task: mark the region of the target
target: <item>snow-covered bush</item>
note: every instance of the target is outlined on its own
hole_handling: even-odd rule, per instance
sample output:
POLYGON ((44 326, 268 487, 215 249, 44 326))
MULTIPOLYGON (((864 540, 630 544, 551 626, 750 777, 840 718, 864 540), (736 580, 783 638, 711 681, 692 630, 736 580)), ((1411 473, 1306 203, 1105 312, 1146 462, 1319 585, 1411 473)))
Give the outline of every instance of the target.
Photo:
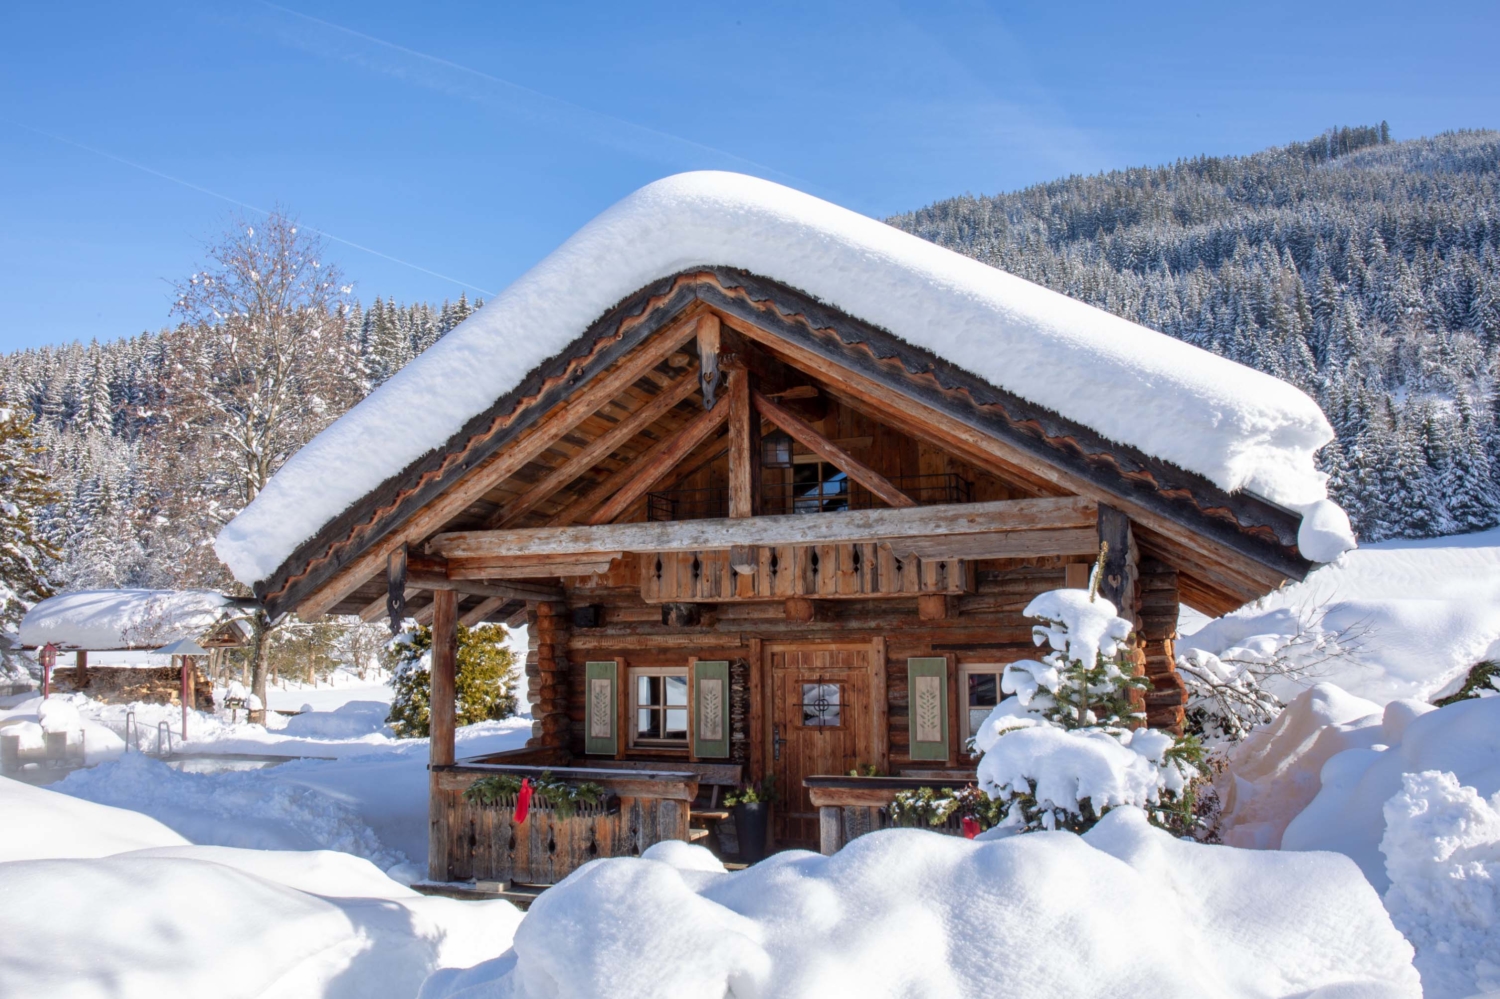
POLYGON ((1394 923, 1417 949, 1416 961, 1427 999, 1453 999, 1500 992, 1500 793, 1486 800, 1472 787, 1462 786, 1455 774, 1437 771, 1403 774, 1403 788, 1383 806, 1386 830, 1380 845, 1391 884, 1383 899, 1394 923))
POLYGON ((1114 605, 1091 590, 1062 589, 1040 594, 1024 609, 1027 616, 1043 621, 1032 630, 1036 644, 1048 643, 1051 651, 1040 660, 1008 664, 1002 676, 1003 699, 978 730, 973 743, 982 756, 977 768, 980 787, 1006 806, 1001 827, 1018 830, 1089 828, 1112 807, 1131 804, 1147 810, 1156 822, 1186 827, 1191 818, 1190 782, 1197 777, 1201 753, 1196 740, 1140 727, 1145 717, 1132 706, 1131 694, 1148 686, 1128 657, 1131 623, 1117 616, 1114 605))
MULTIPOLYGON (((458 646, 455 684, 457 725, 466 725, 486 720, 510 717, 516 712, 517 700, 514 690, 516 671, 516 654, 504 646, 506 631, 502 625, 486 625, 470 628, 460 625, 458 629, 458 646)), ((393 644, 399 658, 392 682, 395 691, 388 720, 399 737, 425 737, 429 735, 431 668, 431 627, 420 627, 415 632, 400 636, 393 644)))

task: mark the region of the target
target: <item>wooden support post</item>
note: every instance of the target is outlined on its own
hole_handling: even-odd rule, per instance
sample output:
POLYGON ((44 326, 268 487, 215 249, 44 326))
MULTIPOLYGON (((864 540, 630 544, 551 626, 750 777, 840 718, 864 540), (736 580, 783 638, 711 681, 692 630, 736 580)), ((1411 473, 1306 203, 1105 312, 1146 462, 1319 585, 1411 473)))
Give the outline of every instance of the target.
POLYGON ((836 853, 842 846, 842 807, 838 806, 823 805, 819 807, 820 853, 826 856, 836 853))
POLYGON ((721 324, 718 316, 710 311, 698 319, 696 331, 697 345, 700 357, 700 379, 702 387, 703 403, 706 411, 714 408, 717 391, 721 377, 718 358, 721 345, 721 324))
POLYGON ((729 371, 728 461, 729 496, 728 513, 730 518, 745 518, 757 514, 759 469, 759 422, 754 413, 751 398, 750 372, 741 364, 729 371))
POLYGON ((451 765, 455 758, 457 623, 457 593, 451 590, 435 590, 433 594, 433 614, 431 656, 430 719, 430 763, 437 766, 451 765))
POLYGON ((870 689, 875 757, 874 762, 880 774, 889 775, 889 759, 890 755, 887 644, 886 637, 878 637, 873 640, 871 655, 871 680, 870 689))
POLYGON ((394 636, 400 633, 402 622, 406 615, 407 574, 409 553, 407 545, 403 543, 389 554, 387 561, 387 595, 386 602, 390 633, 394 636))
POLYGON ((75 654, 75 669, 74 686, 76 691, 82 691, 88 684, 88 650, 78 649, 75 654))

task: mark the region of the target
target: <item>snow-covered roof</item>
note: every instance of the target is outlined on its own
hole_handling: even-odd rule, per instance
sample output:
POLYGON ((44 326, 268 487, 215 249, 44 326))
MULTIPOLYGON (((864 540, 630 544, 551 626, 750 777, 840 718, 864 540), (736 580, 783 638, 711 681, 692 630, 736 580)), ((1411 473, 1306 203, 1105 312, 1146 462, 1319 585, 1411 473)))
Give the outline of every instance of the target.
POLYGON ((257 497, 217 538, 216 551, 238 579, 249 584, 269 577, 302 542, 371 490, 450 438, 588 328, 607 308, 657 279, 699 266, 729 266, 780 281, 1105 436, 1197 473, 1229 492, 1245 490, 1305 515, 1299 544, 1306 558, 1327 562, 1355 544, 1342 511, 1330 503, 1312 457, 1334 434, 1318 405, 1294 386, 1059 294, 836 205, 764 180, 723 172, 694 172, 654 181, 609 208, 292 457, 257 497))
POLYGON ((242 617, 237 601, 222 594, 205 590, 170 590, 124 589, 116 590, 90 590, 67 593, 40 601, 24 616, 18 633, 23 646, 38 647, 51 642, 61 648, 106 651, 133 649, 154 649, 184 638, 198 640, 225 621, 242 617))

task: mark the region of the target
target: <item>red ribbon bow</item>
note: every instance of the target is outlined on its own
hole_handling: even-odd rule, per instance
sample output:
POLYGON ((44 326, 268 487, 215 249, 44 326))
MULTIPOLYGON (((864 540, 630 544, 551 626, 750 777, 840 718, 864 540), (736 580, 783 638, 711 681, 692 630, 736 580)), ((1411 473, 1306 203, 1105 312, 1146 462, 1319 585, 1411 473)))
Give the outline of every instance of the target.
POLYGON ((533 789, 528 778, 524 778, 519 790, 515 814, 515 820, 517 824, 524 824, 528 816, 533 793, 533 789))
POLYGON ((961 819, 962 832, 966 839, 974 839, 980 832, 980 826, 976 818, 964 815, 961 819))

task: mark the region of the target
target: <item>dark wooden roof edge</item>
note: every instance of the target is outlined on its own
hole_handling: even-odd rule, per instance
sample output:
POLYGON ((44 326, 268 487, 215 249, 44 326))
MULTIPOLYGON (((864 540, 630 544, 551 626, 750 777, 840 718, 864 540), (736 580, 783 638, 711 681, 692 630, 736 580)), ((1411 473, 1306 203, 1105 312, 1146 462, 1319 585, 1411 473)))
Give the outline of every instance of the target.
POLYGON ((649 284, 610 308, 556 356, 532 370, 521 382, 444 443, 391 476, 303 543, 255 591, 273 617, 289 610, 455 482, 525 432, 580 384, 598 375, 699 300, 757 324, 1101 487, 1172 519, 1290 578, 1300 579, 1314 566, 1296 550, 1298 515, 1248 493, 1229 494, 1205 478, 1105 438, 1093 430, 1025 400, 888 331, 844 313, 787 284, 736 269, 704 265, 682 271, 649 284))

